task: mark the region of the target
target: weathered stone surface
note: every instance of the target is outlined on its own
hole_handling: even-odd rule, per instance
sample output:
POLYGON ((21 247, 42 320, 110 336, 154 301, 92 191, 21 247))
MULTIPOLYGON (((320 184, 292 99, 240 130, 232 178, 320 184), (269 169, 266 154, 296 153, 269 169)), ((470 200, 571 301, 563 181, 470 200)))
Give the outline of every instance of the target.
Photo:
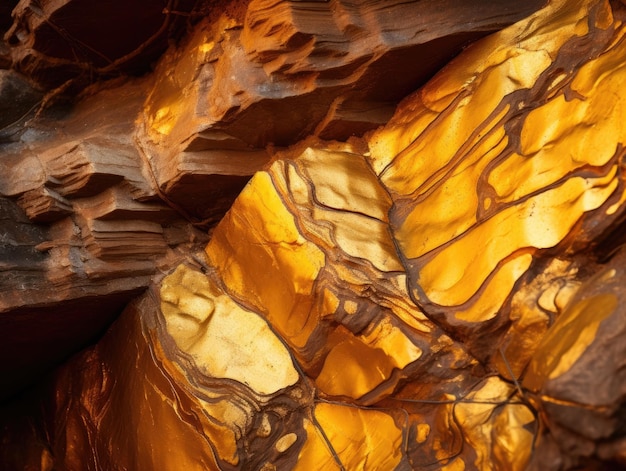
POLYGON ((89 2, 74 0, 54 0, 50 1, 20 0, 15 6, 12 12, 13 23, 4 36, 9 46, 13 67, 45 88, 52 88, 63 85, 66 81, 76 79, 84 84, 101 77, 110 77, 125 73, 140 73, 145 71, 151 62, 165 50, 171 37, 183 26, 185 15, 189 14, 195 2, 191 0, 156 0, 129 3, 121 1, 89 2))
POLYGON ((43 97, 42 93, 34 88, 22 77, 14 71, 10 70, 0 70, 0 143, 6 141, 15 140, 21 130, 26 119, 33 116, 36 109, 43 97))
POLYGON ((16 368, 10 361, 2 366, 2 386, 0 396, 4 397, 18 390, 50 366, 94 338, 121 310, 125 305, 148 285, 153 274, 167 265, 180 246, 199 249, 207 237, 192 226, 159 198, 142 158, 132 140, 133 121, 139 112, 143 98, 141 81, 101 91, 83 102, 64 117, 51 113, 35 127, 26 128, 17 141, 5 144, 1 160, 0 194, 12 200, 3 199, 3 206, 9 213, 3 218, 2 235, 4 245, 0 273, 0 314, 3 324, 3 351, 24 351, 16 368), (34 320, 45 313, 48 321, 39 323, 34 320))
MULTIPOLYGON (((314 379, 317 390, 326 397, 346 397, 363 404, 377 403, 407 377, 402 371, 411 364, 411 373, 438 383, 437 395, 446 389, 448 370, 440 371, 433 365, 433 351, 442 363, 453 364, 460 370, 477 366, 464 353, 461 348, 428 319, 408 298, 404 269, 396 254, 386 218, 392 203, 362 156, 346 145, 323 149, 323 143, 313 143, 304 152, 284 155, 265 172, 257 173, 215 231, 207 250, 208 257, 233 297, 263 314, 291 348, 305 373, 314 379), (338 364, 345 365, 341 373, 335 371, 338 364)), ((460 374, 453 381, 461 383, 466 379, 460 374)))
MULTIPOLYGON (((390 43, 413 52, 411 4, 315 2, 254 2, 214 14, 162 60, 153 79, 98 92, 60 121, 63 129, 48 146, 30 129, 7 148, 0 198, 8 227, 9 290, 24 282, 40 287, 43 274, 66 291, 93 289, 110 304, 132 293, 131 280, 149 289, 131 303, 103 339, 59 368, 32 401, 38 412, 27 416, 5 410, 0 457, 8 467, 44 469, 448 469, 521 470, 615 469, 625 466, 623 416, 626 381, 623 374, 624 352, 624 135, 625 5, 604 0, 559 0, 512 26, 473 44, 386 117, 390 100, 377 101, 360 80, 378 67, 376 60, 407 61, 390 43), (251 178, 205 243, 194 226, 211 226, 251 174, 251 178), (386 123, 377 130, 339 142, 321 139, 349 129, 359 134, 375 123, 386 123), (100 126, 80 132, 89 110, 99 110, 100 126), (275 79, 263 94, 258 87, 262 74, 275 79), (107 292, 98 280, 125 286, 107 292), (377 44, 366 54, 359 40, 377 44), (279 91, 291 82, 291 96, 279 91), (49 269, 63 261, 70 269, 49 269), (88 276, 76 278, 77 266, 88 276)), ((0 319, 20 333, 39 312, 13 302, 9 316, 0 319)), ((75 314, 90 298, 83 293, 53 307, 75 314)), ((31 336, 13 335, 15 348, 31 336)))
MULTIPOLYGON (((515 6, 509 2, 474 2, 471 7, 465 2, 387 2, 383 7, 376 2, 290 2, 254 0, 243 10, 216 12, 196 27, 181 46, 168 52, 157 68, 154 86, 147 100, 137 136, 149 159, 159 186, 167 197, 200 221, 215 222, 205 200, 191 206, 188 195, 189 185, 201 185, 212 176, 206 175, 205 162, 224 163, 236 158, 238 171, 232 176, 251 175, 267 161, 266 146, 289 146, 310 133, 328 139, 344 139, 378 127, 389 119, 397 102, 422 83, 466 44, 534 11, 543 2, 537 1, 515 6), (451 20, 471 13, 473 21, 460 22, 451 20)), ((224 177, 226 196, 238 192, 240 179, 224 177)))
MULTIPOLYGON (((372 138, 372 163, 395 202, 390 218, 399 249, 407 263, 412 298, 467 343, 481 345, 483 331, 492 343, 496 332, 508 323, 506 302, 513 287, 525 275, 536 277, 533 261, 557 253, 565 254, 581 241, 593 240, 622 217, 624 192, 620 163, 624 157, 620 127, 625 109, 623 99, 609 92, 622 78, 622 69, 614 66, 625 55, 621 43, 614 43, 613 13, 608 4, 589 5, 572 2, 559 7, 563 12, 540 34, 525 34, 523 22, 468 49, 458 67, 454 63, 419 92, 412 103, 372 138)), ((564 273, 557 271, 553 276, 562 277, 564 273)))

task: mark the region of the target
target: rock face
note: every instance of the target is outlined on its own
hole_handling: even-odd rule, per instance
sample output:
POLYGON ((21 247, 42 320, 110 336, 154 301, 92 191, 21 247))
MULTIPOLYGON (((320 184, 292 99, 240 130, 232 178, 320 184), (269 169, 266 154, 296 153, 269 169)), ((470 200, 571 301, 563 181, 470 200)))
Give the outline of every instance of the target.
POLYGON ((8 0, 8 7, 3 7, 3 27, 10 14, 12 19, 4 38, 10 47, 10 57, 13 67, 44 87, 58 87, 70 80, 86 83, 96 77, 111 77, 126 72, 141 72, 166 49, 170 37, 183 26, 181 18, 191 15, 194 2, 190 0, 157 0, 129 3, 118 0, 94 3, 76 0, 21 0, 17 2, 8 0))
MULTIPOLYGON (((0 302, 7 352, 27 350, 19 367, 8 363, 0 381, 0 398, 9 397, 50 366, 93 338, 139 292, 150 284, 152 276, 175 267, 175 261, 202 250, 208 239, 205 232, 219 221, 252 175, 267 163, 278 145, 292 144, 316 127, 333 100, 345 101, 356 95, 385 106, 384 118, 353 129, 354 134, 379 125, 393 112, 393 104, 418 85, 466 43, 527 15, 534 6, 512 7, 506 2, 477 7, 470 22, 427 24, 424 19, 441 11, 431 3, 399 4, 390 10, 407 21, 395 25, 385 16, 368 13, 375 5, 351 6, 347 11, 338 3, 315 4, 312 11, 300 3, 269 4, 263 3, 214 5, 171 1, 147 2, 141 29, 126 29, 105 45, 110 63, 102 62, 103 28, 109 28, 122 9, 126 14, 120 24, 135 22, 138 12, 111 1, 90 11, 82 2, 18 2, 13 11, 13 23, 6 30, 3 56, 13 70, 1 71, 0 142, 2 146, 0 197, 12 215, 3 234, 7 256, 1 260, 0 302), (317 60, 305 90, 293 86, 300 81, 290 72, 265 69, 270 43, 280 49, 277 35, 307 36, 319 49, 296 57, 277 49, 274 54, 296 67, 317 60), (68 324, 83 325, 83 311, 93 312, 93 323, 67 332, 42 330, 42 342, 27 339, 15 322, 40 309, 51 313, 58 308, 68 324), (119 78, 91 85, 71 107, 63 96, 93 80, 104 79, 128 71, 146 70, 162 42, 173 41, 183 19, 190 32, 170 48, 150 75, 140 78, 119 78), (355 22, 368 31, 364 37, 337 25, 335 49, 325 51, 325 26, 331 19, 339 24, 355 22), (421 64, 398 80, 389 78, 390 64, 400 67, 401 61, 384 58, 406 53, 421 64), (279 22, 269 30, 260 27, 263 14, 279 22), (366 44, 376 45, 376 60, 370 64, 366 44), (346 77, 329 80, 330 69, 341 69, 346 77), (339 45, 353 52, 347 55, 335 50, 339 45), (85 55, 71 52, 74 48, 87 51, 85 55), (267 50, 263 55, 257 49, 264 43, 267 50), (411 28, 422 31, 415 38, 411 28), (24 235, 17 227, 29 227, 24 235), (73 19, 81 17, 80 27, 73 19)), ((468 14, 462 2, 451 2, 449 11, 468 14)))
MULTIPOLYGON (((626 394, 625 361, 624 157, 626 5, 602 0, 564 0, 520 6, 510 2, 293 2, 254 0, 248 3, 164 6, 162 15, 189 18, 187 34, 169 48, 149 76, 95 83, 70 105, 44 99, 38 88, 54 75, 43 64, 29 70, 13 59, 55 20, 52 12, 74 4, 50 2, 42 28, 17 44, 10 42, 36 2, 19 2, 8 36, 13 67, 1 84, 6 89, 21 80, 14 70, 29 74, 36 86, 23 84, 4 129, 0 181, 2 236, 0 319, 3 396, 8 397, 94 337, 124 310, 102 338, 52 372, 29 396, 3 407, 0 459, 6 469, 261 469, 342 470, 433 469, 554 470, 626 467, 622 419, 626 394)), ((121 37, 124 47, 150 50, 146 32, 139 46, 121 37)), ((90 60, 106 79, 106 66, 90 60)))
POLYGON ((291 2, 254 0, 244 9, 222 12, 216 11, 193 30, 182 45, 165 56, 155 71, 155 79, 139 123, 137 138, 153 169, 157 184, 167 199, 184 208, 198 223, 215 224, 232 202, 233 188, 240 190, 243 182, 269 159, 267 147, 291 145, 310 134, 327 139, 344 139, 378 127, 389 119, 397 102, 422 83, 465 45, 502 25, 533 11, 541 2, 533 2, 512 8, 509 2, 479 2, 471 8, 463 1, 445 2, 449 10, 442 9, 442 2, 386 2, 383 8, 378 2, 291 2), (475 19, 470 22, 456 22, 447 17, 447 10, 462 18, 469 14, 475 19), (207 184, 211 189, 201 194, 189 189, 207 184), (216 171, 222 176, 216 186, 216 171))
POLYGON ((149 284, 152 276, 180 246, 191 248, 206 242, 207 238, 161 200, 151 184, 145 164, 133 141, 133 121, 142 104, 142 85, 129 83, 111 90, 105 90, 75 108, 69 116, 42 119, 35 129, 27 129, 19 142, 5 144, 1 164, 3 177, 0 184, 6 216, 2 266, 0 309, 7 356, 12 351, 24 351, 17 366, 8 361, 1 381, 3 397, 19 389, 45 368, 58 361, 95 336, 116 316, 125 305, 149 284), (41 335, 31 332, 33 319, 41 313, 60 320, 59 329, 42 327, 41 335), (29 373, 29 363, 36 369, 29 373))

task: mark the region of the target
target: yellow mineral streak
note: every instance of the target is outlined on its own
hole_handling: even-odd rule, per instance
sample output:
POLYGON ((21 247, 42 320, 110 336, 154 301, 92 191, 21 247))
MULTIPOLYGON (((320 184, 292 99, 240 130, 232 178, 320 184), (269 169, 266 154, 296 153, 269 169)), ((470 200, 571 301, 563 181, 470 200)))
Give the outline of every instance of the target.
POLYGON ((419 423, 416 427, 416 440, 418 443, 422 443, 426 441, 430 433, 431 429, 430 425, 427 423, 419 423))
MULTIPOLYGON (((402 271, 403 267, 398 259, 387 223, 387 215, 392 203, 390 197, 380 184, 363 157, 352 153, 308 148, 297 159, 298 172, 292 165, 287 170, 287 180, 284 188, 302 208, 311 208, 313 220, 329 222, 332 235, 327 236, 326 243, 336 246, 350 256, 366 260, 381 271, 402 271)), ((272 171, 275 181, 285 177, 274 167, 272 171)), ((309 227, 313 232, 317 229, 309 227)))
MULTIPOLYGON (((371 410, 329 403, 320 403, 315 408, 314 414, 317 421, 345 469, 350 470, 373 470, 394 469, 399 463, 402 456, 402 432, 396 425, 393 418, 389 415, 381 411, 371 410)), ((327 469, 314 466, 310 468, 296 468, 299 469, 327 469)))
POLYGON ((344 302, 344 310, 349 314, 356 314, 358 309, 358 304, 352 300, 348 300, 344 302))
POLYGON ((395 248, 389 234, 389 230, 387 225, 360 214, 350 213, 340 213, 333 211, 315 210, 314 215, 317 219, 329 221, 334 225, 333 234, 338 247, 350 256, 366 260, 381 272, 402 271, 402 267, 395 252, 395 248))
POLYGON ((280 439, 276 441, 275 446, 276 450, 282 453, 286 452, 297 440, 297 435, 294 433, 288 433, 280 438, 280 439))
MULTIPOLYGON (((527 84, 532 85, 540 73, 550 65, 549 57, 546 51, 530 51, 512 48, 489 58, 493 62, 491 68, 487 68, 471 85, 471 89, 460 93, 451 110, 438 113, 433 124, 418 134, 418 138, 405 149, 401 150, 393 160, 392 164, 381 175, 382 182, 392 191, 401 195, 410 195, 418 189, 427 189, 430 178, 453 164, 466 152, 479 142, 483 134, 488 131, 492 115, 499 112, 498 107, 502 101, 503 97, 527 84)), ((375 144, 386 137, 383 131, 373 139, 375 144)), ((374 159, 378 154, 376 145, 371 151, 374 159)))
POLYGON ((566 309, 543 338, 529 366, 528 371, 524 378, 524 386, 534 391, 539 391, 546 380, 556 378, 568 371, 594 340, 597 331, 602 321, 612 314, 617 306, 617 297, 613 294, 608 293, 597 295, 578 301, 566 309))
POLYGON ((168 331, 180 349, 193 357, 198 367, 211 377, 233 379, 249 386, 260 394, 270 394, 293 384, 299 379, 289 353, 286 348, 261 317, 242 308, 216 286, 207 276, 181 264, 172 274, 163 279, 161 286, 161 307, 168 331))
POLYGON ((381 348, 371 348, 359 338, 348 337, 332 349, 325 359, 324 365, 315 383, 318 388, 326 394, 333 396, 346 396, 357 399, 369 392, 389 378, 394 367, 394 359, 389 357, 381 348))
POLYGON ((411 194, 427 178, 445 165, 496 108, 506 94, 521 88, 531 88, 538 77, 550 64, 555 54, 566 41, 575 36, 581 36, 587 33, 588 0, 568 1, 562 0, 551 2, 543 9, 526 19, 473 45, 460 57, 443 70, 420 91, 406 102, 387 125, 370 140, 370 149, 373 166, 377 173, 384 172, 383 181, 393 191, 403 195, 411 194))
POLYGON ((335 459, 325 440, 324 436, 311 420, 304 419, 304 428, 307 438, 298 456, 298 459, 293 470, 296 471, 308 471, 316 469, 332 471, 341 469, 340 465, 335 459))
POLYGON ((494 277, 487 281, 487 285, 482 295, 472 305, 469 309, 463 310, 455 313, 455 317, 460 320, 470 322, 482 322, 494 318, 497 314, 502 304, 508 296, 517 280, 528 268, 533 260, 531 254, 524 254, 511 260, 495 271, 494 277))
POLYGON ((388 379, 394 369, 402 369, 412 362, 418 360, 422 353, 398 327, 392 325, 386 317, 368 333, 356 338, 348 338, 334 347, 328 355, 316 382, 317 387, 325 394, 339 396, 346 396, 357 399, 369 392, 388 379))
MULTIPOLYGON (((413 277, 429 301, 443 306, 463 306, 456 315, 459 320, 480 322, 493 318, 519 277, 529 268, 534 250, 553 247, 564 239, 585 212, 595 210, 606 202, 618 185, 617 167, 606 168, 624 137, 626 103, 619 91, 624 81, 626 42, 614 42, 607 53, 581 67, 569 85, 573 98, 554 92, 548 102, 525 114, 517 153, 510 150, 511 142, 503 122, 512 112, 506 98, 516 91, 533 88, 542 73, 553 63, 565 41, 587 34, 590 4, 599 4, 598 23, 604 29, 609 28, 613 19, 608 2, 553 2, 531 17, 476 44, 416 94, 405 101, 389 124, 374 134, 369 141, 372 166, 396 201, 391 220, 398 246, 406 258, 416 261, 413 277), (578 176, 576 170, 596 166, 596 171, 578 176), (466 305, 482 286, 484 290, 480 298, 466 305)), ((556 78, 551 87, 563 87, 563 78, 556 78)))
POLYGON ((364 214, 383 221, 387 221, 387 212, 391 204, 391 200, 362 156, 345 152, 317 150, 308 147, 298 159, 298 163, 305 171, 311 182, 313 182, 316 200, 323 205, 330 208, 364 214))
MULTIPOLYGON (((340 300, 334 292, 329 289, 324 289, 322 295, 322 308, 320 313, 322 317, 331 315, 335 314, 341 303, 340 300)), ((353 314, 355 312, 348 312, 353 314)))
POLYGON ((436 170, 432 176, 433 181, 418 190, 414 197, 419 199, 419 203, 415 204, 403 223, 394 234, 402 246, 407 248, 407 255, 412 258, 423 255, 458 236, 476 223, 477 211, 481 204, 479 200, 480 195, 477 189, 482 174, 486 166, 506 148, 508 141, 501 120, 508 110, 508 105, 494 116, 481 132, 475 144, 455 166, 436 170))
POLYGON ((513 201, 553 184, 575 170, 588 165, 600 167, 608 163, 615 153, 618 143, 626 143, 626 130, 622 125, 626 120, 626 98, 618 91, 626 79, 626 43, 622 42, 598 58, 585 64, 576 74, 571 84, 571 89, 580 95, 568 102, 562 94, 528 114, 521 133, 521 155, 515 154, 509 157, 490 174, 489 181, 503 201, 513 201))
POLYGON ((371 331, 363 335, 364 340, 373 348, 379 348, 385 352, 393 361, 396 367, 401 369, 420 358, 422 352, 418 347, 413 344, 402 330, 392 324, 389 318, 385 318, 380 322, 371 331))

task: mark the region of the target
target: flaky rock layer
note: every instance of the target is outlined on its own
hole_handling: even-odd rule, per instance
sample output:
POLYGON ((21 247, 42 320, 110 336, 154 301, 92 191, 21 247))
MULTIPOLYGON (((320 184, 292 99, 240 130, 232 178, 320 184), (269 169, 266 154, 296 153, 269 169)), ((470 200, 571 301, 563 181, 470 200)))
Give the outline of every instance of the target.
POLYGON ((160 271, 99 342, 59 368, 38 400, 41 414, 30 421, 7 414, 3 440, 20 453, 1 450, 6 464, 39 464, 39 469, 402 469, 561 470, 626 466, 622 418, 626 385, 623 372, 626 303, 623 245, 626 191, 624 187, 626 6, 602 0, 557 0, 519 22, 471 45, 431 80, 401 102, 391 118, 364 112, 365 126, 347 125, 376 94, 376 68, 398 49, 413 50, 418 35, 399 40, 412 26, 409 10, 420 5, 392 3, 381 11, 400 11, 400 20, 390 25, 376 5, 252 1, 244 16, 223 16, 194 30, 186 41, 162 60, 143 100, 133 142, 127 133, 66 139, 63 145, 32 156, 37 168, 3 186, 8 219, 19 221, 14 234, 26 234, 25 250, 41 265, 58 247, 44 241, 69 239, 80 227, 81 264, 109 264, 130 279, 160 271), (212 232, 202 251, 191 230, 168 243, 166 234, 180 219, 204 228, 217 210, 206 203, 226 185, 230 196, 253 175, 212 232), (211 181, 197 208, 187 189, 211 181), (113 165, 103 141, 113 135, 119 147, 113 165), (370 130, 364 136, 347 138, 342 129, 370 130), (149 254, 153 265, 142 273, 139 262, 149 254), (29 220, 52 222, 48 234, 29 220), (367 53, 359 41, 374 41, 378 46, 367 53), (247 73, 227 81, 236 69, 247 73))

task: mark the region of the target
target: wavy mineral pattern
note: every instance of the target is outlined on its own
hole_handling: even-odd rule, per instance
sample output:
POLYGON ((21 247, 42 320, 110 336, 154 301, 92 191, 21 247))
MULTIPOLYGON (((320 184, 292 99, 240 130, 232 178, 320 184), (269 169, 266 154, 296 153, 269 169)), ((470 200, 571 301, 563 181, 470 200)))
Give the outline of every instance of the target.
MULTIPOLYGON (((161 14, 152 3, 136 36, 123 33, 105 47, 67 18, 90 17, 78 1, 44 2, 21 0, 6 25, 0 91, 19 90, 0 133, 0 234, 0 355, 2 362, 0 425, 0 469, 67 470, 373 470, 593 470, 626 468, 626 237, 626 4, 616 0, 553 0, 548 2, 348 1, 163 2, 161 14), (77 50, 62 55, 62 39, 77 50)), ((102 25, 112 35, 112 13, 101 11, 102 25)))

